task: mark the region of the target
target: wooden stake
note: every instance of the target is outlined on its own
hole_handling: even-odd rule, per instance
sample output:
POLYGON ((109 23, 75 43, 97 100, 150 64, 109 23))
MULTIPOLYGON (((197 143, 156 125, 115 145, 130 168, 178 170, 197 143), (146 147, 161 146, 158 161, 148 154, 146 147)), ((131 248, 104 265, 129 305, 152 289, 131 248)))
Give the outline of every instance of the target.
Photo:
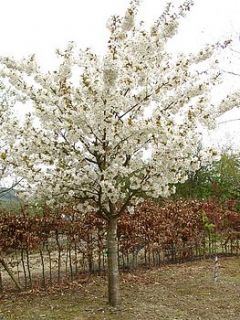
POLYGON ((219 271, 220 265, 218 257, 216 256, 214 260, 214 272, 213 276, 214 280, 214 283, 217 283, 219 280, 219 271))

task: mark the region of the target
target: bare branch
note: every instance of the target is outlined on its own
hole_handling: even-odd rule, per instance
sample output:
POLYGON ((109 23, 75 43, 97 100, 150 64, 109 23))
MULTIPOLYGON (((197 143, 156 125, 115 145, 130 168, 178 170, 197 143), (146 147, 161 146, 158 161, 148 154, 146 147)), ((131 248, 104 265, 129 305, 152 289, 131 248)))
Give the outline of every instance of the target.
POLYGON ((240 78, 240 73, 238 73, 231 71, 226 70, 222 70, 222 72, 236 76, 239 76, 240 78))
POLYGON ((4 195, 12 190, 13 190, 13 188, 17 186, 23 179, 22 177, 18 182, 14 183, 11 187, 7 188, 3 189, 5 190, 0 191, 0 197, 1 199, 4 195))

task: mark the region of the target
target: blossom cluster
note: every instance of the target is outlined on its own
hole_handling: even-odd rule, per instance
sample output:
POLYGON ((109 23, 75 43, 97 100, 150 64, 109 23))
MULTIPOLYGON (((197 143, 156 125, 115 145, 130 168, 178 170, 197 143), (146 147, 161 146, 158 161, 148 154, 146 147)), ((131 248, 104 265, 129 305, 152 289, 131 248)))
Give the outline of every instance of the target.
POLYGON ((79 201, 79 206, 88 210, 97 210, 105 217, 119 214, 130 204, 140 200, 143 196, 166 197, 174 191, 174 184, 185 181, 190 171, 196 171, 199 167, 216 159, 216 152, 210 149, 198 154, 200 139, 197 129, 200 123, 211 128, 214 124, 216 115, 232 107, 234 97, 227 97, 220 106, 211 104, 211 90, 220 80, 216 57, 220 47, 219 43, 204 48, 195 54, 180 54, 173 56, 167 50, 167 41, 176 34, 180 20, 190 9, 192 2, 187 0, 173 12, 172 6, 168 4, 162 15, 147 31, 142 24, 136 22, 139 0, 132 0, 124 17, 114 16, 108 20, 109 38, 107 51, 103 57, 97 55, 89 49, 79 51, 74 43, 70 43, 64 51, 57 50, 57 56, 60 61, 58 70, 43 73, 34 55, 19 61, 12 58, 0 58, 1 68, 0 75, 13 91, 16 99, 23 103, 30 102, 34 111, 26 116, 25 122, 16 133, 10 160, 15 166, 16 172, 25 179, 26 187, 30 194, 35 193, 48 199, 48 203, 66 203, 73 198, 79 201))

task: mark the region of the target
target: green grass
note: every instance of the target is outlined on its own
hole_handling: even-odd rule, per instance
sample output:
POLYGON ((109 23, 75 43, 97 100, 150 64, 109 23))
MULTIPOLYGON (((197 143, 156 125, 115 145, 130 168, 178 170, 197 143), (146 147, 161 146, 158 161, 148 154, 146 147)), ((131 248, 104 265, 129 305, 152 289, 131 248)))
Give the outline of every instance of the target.
POLYGON ((240 320, 240 258, 221 258, 220 279, 218 283, 213 283, 213 260, 201 261, 163 267, 159 269, 143 270, 136 273, 122 275, 121 283, 122 303, 118 309, 110 308, 106 303, 106 280, 101 277, 92 277, 87 280, 83 279, 62 290, 54 288, 45 291, 23 293, 19 295, 12 294, 1 298, 0 315, 7 320, 53 319, 60 320, 105 320, 109 319, 116 320, 149 320, 153 319, 176 320, 240 320))

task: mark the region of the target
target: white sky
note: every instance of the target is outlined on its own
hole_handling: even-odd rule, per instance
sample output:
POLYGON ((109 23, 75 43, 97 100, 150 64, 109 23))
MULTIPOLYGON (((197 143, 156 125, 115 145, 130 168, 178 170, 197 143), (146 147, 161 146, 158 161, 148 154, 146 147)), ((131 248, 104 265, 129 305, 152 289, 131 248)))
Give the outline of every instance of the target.
MULTIPOLYGON (((41 63, 46 67, 54 64, 55 60, 54 52, 56 48, 63 48, 69 40, 75 40, 80 47, 91 47, 100 53, 104 52, 107 40, 106 21, 111 14, 123 14, 129 1, 125 0, 23 0, 0 0, 0 55, 13 55, 19 57, 32 53, 36 53, 41 63)), ((233 33, 237 38, 240 33, 240 0, 195 0, 195 5, 189 15, 184 19, 176 39, 171 45, 174 50, 193 51, 205 43, 219 40, 227 37, 233 33)), ((221 124, 213 136, 214 143, 220 144, 230 137, 240 148, 240 121, 225 124, 221 124)), ((162 11, 164 0, 143 0, 139 16, 143 20, 148 24, 159 16, 162 11)), ((240 85, 240 77, 227 76, 224 91, 240 85)), ((227 114, 224 119, 240 118, 240 110, 227 114)), ((240 54, 239 61, 235 59, 232 65, 232 70, 240 70, 240 54)), ((240 52, 240 41, 237 41, 237 45, 240 52)), ((173 0, 174 3, 179 1, 173 0)))

